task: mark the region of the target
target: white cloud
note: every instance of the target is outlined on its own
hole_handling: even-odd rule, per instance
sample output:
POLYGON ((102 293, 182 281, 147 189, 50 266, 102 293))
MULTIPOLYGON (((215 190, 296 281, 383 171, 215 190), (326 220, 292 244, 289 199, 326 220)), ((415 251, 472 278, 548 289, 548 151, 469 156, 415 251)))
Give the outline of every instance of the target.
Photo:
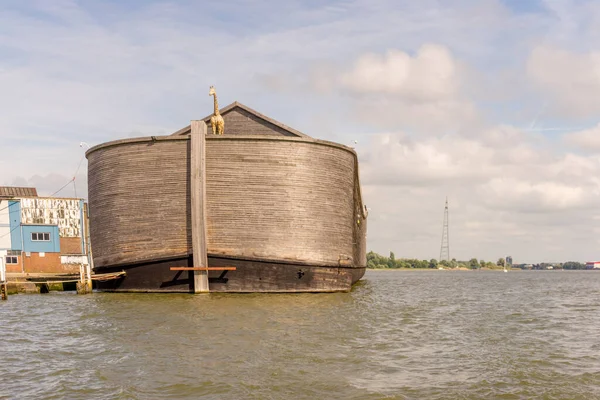
POLYGON ((456 132, 469 130, 480 124, 480 116, 474 104, 467 100, 455 99, 415 102, 407 99, 372 95, 354 98, 351 106, 353 119, 381 129, 390 130, 399 128, 428 136, 438 136, 456 132))
POLYGON ((573 145, 578 147, 586 151, 593 152, 600 152, 600 122, 597 126, 587 129, 580 131, 567 134, 564 138, 567 144, 573 145))
POLYGON ((427 44, 422 46, 414 57, 400 50, 390 50, 384 55, 368 53, 359 57, 352 69, 341 76, 340 83, 351 90, 362 93, 376 93, 395 94, 407 99, 418 101, 434 101, 452 98, 457 94, 459 83, 459 77, 456 63, 448 49, 442 46, 434 44, 427 44))
POLYGON ((579 185, 569 185, 564 183, 552 181, 536 181, 515 177, 508 178, 493 178, 480 188, 482 198, 491 208, 504 209, 520 212, 543 212, 575 209, 587 205, 600 198, 597 188, 587 191, 579 185))
POLYGON ((365 181, 375 185, 393 185, 426 186, 437 185, 443 182, 448 183, 455 180, 460 182, 481 180, 500 171, 491 163, 494 153, 492 149, 485 147, 479 142, 449 135, 441 138, 431 138, 417 141, 406 135, 396 134, 379 134, 372 137, 371 146, 365 151, 366 165, 362 168, 365 181))
MULTIPOLYGON (((352 93, 351 100, 355 118, 360 121, 365 121, 380 128, 387 129, 399 127, 424 134, 437 136, 462 130, 467 126, 473 126, 479 123, 479 117, 475 105, 464 96, 460 62, 458 62, 447 47, 437 44, 426 44, 421 46, 414 56, 397 49, 388 50, 385 54, 367 53, 358 57, 350 68, 340 67, 339 71, 330 71, 330 82, 337 82, 338 88, 352 93)), ((328 81, 319 76, 319 82, 328 81)))
POLYGON ((579 53, 544 45, 534 48, 527 62, 527 71, 533 82, 541 89, 542 93, 550 96, 556 108, 568 115, 579 116, 596 116, 600 111, 600 61, 600 51, 594 51, 579 53))
POLYGON ((392 241, 398 254, 420 258, 436 257, 439 250, 444 200, 447 195, 450 200, 450 222, 452 256, 460 259, 473 257, 495 259, 511 254, 519 262, 557 261, 565 257, 577 260, 593 256, 595 238, 593 231, 596 226, 591 217, 600 201, 600 158, 561 152, 560 148, 539 150, 537 139, 513 127, 504 125, 490 128, 478 137, 474 134, 467 138, 456 135, 449 135, 438 138, 416 138, 403 134, 385 134, 373 135, 369 144, 360 148, 362 177, 365 187, 365 201, 371 209, 369 225, 371 242, 374 249, 385 254, 388 250, 384 247, 392 241))

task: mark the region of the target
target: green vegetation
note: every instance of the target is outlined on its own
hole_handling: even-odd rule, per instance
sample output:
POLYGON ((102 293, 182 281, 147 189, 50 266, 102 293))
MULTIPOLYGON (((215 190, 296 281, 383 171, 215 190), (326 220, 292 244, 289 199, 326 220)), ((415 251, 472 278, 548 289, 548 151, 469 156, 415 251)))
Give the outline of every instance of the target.
POLYGON ((374 269, 438 269, 439 267, 448 268, 466 268, 470 269, 485 268, 495 269, 502 268, 492 262, 488 262, 474 258, 468 261, 457 261, 455 258, 450 261, 443 260, 438 262, 436 259, 427 260, 409 259, 396 259, 395 254, 391 251, 389 257, 385 257, 372 251, 367 254, 367 268, 374 269))
POLYGON ((367 254, 367 268, 372 269, 437 269, 441 267, 445 268, 488 269, 503 269, 505 266, 514 268, 540 270, 551 269, 581 270, 585 270, 585 264, 578 262, 571 261, 563 263, 551 263, 529 264, 507 265, 505 259, 501 258, 495 263, 483 260, 473 258, 468 261, 457 261, 455 258, 450 261, 443 260, 438 262, 436 259, 426 260, 396 258, 392 251, 388 257, 383 256, 372 251, 367 254))
POLYGON ((562 268, 568 270, 581 270, 585 269, 585 264, 584 264, 577 262, 570 261, 562 264, 562 268))

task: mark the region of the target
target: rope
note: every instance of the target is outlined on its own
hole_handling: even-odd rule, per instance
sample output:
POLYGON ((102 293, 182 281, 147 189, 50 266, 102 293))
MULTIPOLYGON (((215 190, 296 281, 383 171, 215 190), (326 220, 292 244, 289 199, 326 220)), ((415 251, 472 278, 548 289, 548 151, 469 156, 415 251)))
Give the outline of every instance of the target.
POLYGON ((52 197, 61 191, 70 184, 72 183, 70 182, 74 182, 75 178, 74 176, 70 181, 58 190, 49 196, 47 197, 52 197))

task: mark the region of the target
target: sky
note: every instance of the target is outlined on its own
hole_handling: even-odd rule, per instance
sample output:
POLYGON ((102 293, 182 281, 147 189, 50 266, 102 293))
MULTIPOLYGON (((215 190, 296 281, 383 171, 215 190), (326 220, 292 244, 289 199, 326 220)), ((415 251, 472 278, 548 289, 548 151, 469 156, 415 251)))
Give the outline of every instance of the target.
POLYGON ((236 100, 310 136, 354 146, 359 156, 363 196, 369 210, 368 249, 387 255, 392 250, 398 258, 439 259, 445 200, 449 202, 450 257, 462 260, 474 258, 493 261, 511 254, 514 263, 600 260, 600 2, 568 0, 402 0, 276 1, 272 0, 194 1, 148 1, 2 0, 0 12, 0 185, 35 186, 41 195, 51 195, 75 177, 75 186, 69 185, 57 195, 87 197, 86 146, 127 137, 169 134, 212 112, 208 86, 216 86, 221 107, 236 100))

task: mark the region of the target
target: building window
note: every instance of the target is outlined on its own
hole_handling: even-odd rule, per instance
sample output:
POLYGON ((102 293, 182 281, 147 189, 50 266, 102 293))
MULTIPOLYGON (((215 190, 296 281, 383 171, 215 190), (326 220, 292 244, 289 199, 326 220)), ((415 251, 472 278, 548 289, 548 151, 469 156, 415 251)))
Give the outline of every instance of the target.
POLYGON ((31 233, 31 240, 34 241, 50 241, 50 233, 31 233))
POLYGON ((18 257, 16 256, 6 256, 6 264, 18 264, 18 257))

